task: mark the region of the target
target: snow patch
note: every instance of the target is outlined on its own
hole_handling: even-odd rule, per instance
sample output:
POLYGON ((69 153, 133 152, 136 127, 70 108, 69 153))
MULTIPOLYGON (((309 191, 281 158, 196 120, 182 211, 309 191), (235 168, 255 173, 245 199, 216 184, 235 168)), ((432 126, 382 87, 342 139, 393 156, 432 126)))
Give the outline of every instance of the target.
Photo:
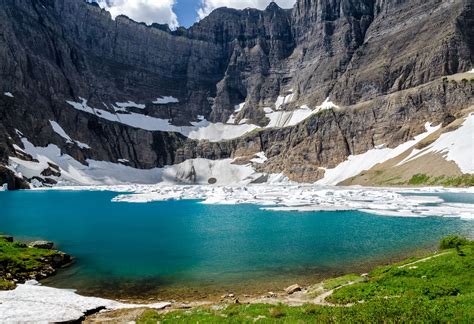
POLYGON ((75 144, 82 149, 90 149, 90 146, 79 141, 71 139, 71 138, 57 122, 49 120, 50 123, 53 129, 53 131, 66 140, 67 143, 75 144))
POLYGON ((453 131, 441 134, 437 140, 428 146, 420 150, 413 150, 409 156, 398 164, 401 165, 430 153, 435 153, 442 154, 446 160, 455 162, 459 167, 463 173, 474 174, 474 113, 470 113, 466 119, 460 127, 453 131))
POLYGON ((407 150, 440 128, 441 124, 433 128, 430 123, 425 123, 426 132, 417 136, 412 140, 404 143, 395 148, 374 148, 362 154, 349 156, 347 160, 341 163, 333 169, 325 169, 324 177, 315 183, 322 185, 335 185, 345 180, 357 175, 363 171, 368 170, 380 163, 382 163, 399 155, 407 150))
MULTIPOLYGON (((239 104, 234 106, 234 111, 227 121, 226 123, 229 124, 235 124, 235 120, 237 113, 238 113, 244 108, 245 104, 245 102, 239 104)), ((240 124, 243 122, 239 123, 240 124)))
POLYGON ((293 101, 294 97, 293 91, 291 88, 288 92, 290 93, 285 96, 278 96, 276 101, 275 104, 275 108, 276 110, 280 110, 282 106, 289 103, 293 101))
POLYGON ((129 304, 101 298, 91 297, 86 297, 76 294, 74 290, 60 289, 42 286, 34 284, 21 284, 17 286, 15 290, 4 291, 0 291, 0 322, 22 323, 27 322, 60 322, 75 321, 84 316, 87 312, 102 308, 109 310, 136 308, 144 308, 163 309, 171 304, 167 302, 163 302, 151 304, 129 304))
POLYGON ((256 156, 250 160, 251 162, 259 164, 262 164, 268 160, 264 152, 260 152, 254 155, 256 156))
POLYGON ((178 99, 172 96, 161 96, 160 98, 156 98, 158 99, 152 102, 155 104, 165 104, 174 103, 178 103, 179 101, 178 99))
POLYGON ((120 108, 132 108, 145 109, 145 104, 138 104, 132 101, 127 101, 129 102, 116 102, 116 106, 120 108))
POLYGON ((264 108, 265 116, 271 120, 265 128, 277 127, 279 128, 297 125, 312 115, 320 112, 324 110, 334 109, 339 107, 329 100, 329 96, 322 104, 314 109, 309 108, 307 105, 303 105, 299 108, 292 111, 274 111, 268 107, 264 108))
POLYGON ((4 94, 5 96, 13 98, 14 97, 12 93, 10 92, 4 92, 4 94))
MULTIPOLYGON (((186 161, 176 165, 166 166, 162 168, 138 169, 125 165, 128 161, 120 158, 119 163, 100 161, 88 159, 85 166, 67 154, 63 154, 56 145, 50 144, 46 147, 36 147, 24 137, 22 142, 25 147, 24 151, 39 162, 27 161, 14 157, 9 157, 9 168, 19 176, 28 178, 39 177, 43 178, 41 172, 50 167, 50 164, 58 165, 61 177, 51 177, 61 185, 73 184, 86 185, 114 185, 135 183, 150 184, 164 183, 169 184, 191 183, 196 184, 214 184, 219 185, 248 184, 264 175, 254 170, 251 163, 244 165, 233 164, 234 159, 212 160, 198 158, 186 161)), ((42 186, 41 182, 37 181, 32 185, 35 187, 42 186)), ((262 161, 264 157, 259 153, 259 157, 262 161)))
POLYGON ((474 67, 473 69, 465 73, 470 73, 474 74, 474 67))
POLYGON ((192 123, 192 126, 177 126, 171 125, 169 120, 165 119, 157 118, 137 113, 132 112, 125 114, 112 113, 108 111, 95 108, 89 107, 86 99, 80 98, 81 102, 66 101, 66 102, 76 109, 95 115, 100 118, 138 128, 151 131, 160 131, 177 132, 192 139, 201 140, 207 140, 214 142, 236 138, 241 136, 248 132, 258 128, 258 126, 246 124, 240 125, 226 125, 222 123, 211 123, 204 119, 196 123, 192 123))

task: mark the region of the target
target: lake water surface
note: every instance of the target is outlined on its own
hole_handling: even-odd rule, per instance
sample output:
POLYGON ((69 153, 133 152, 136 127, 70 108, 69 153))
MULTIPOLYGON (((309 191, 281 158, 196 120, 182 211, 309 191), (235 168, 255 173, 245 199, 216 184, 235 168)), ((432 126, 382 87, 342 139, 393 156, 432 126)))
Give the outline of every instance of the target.
MULTIPOLYGON (((111 202, 116 193, 104 191, 19 191, 15 192, 0 192, 0 232, 7 233, 21 239, 46 239, 54 241, 58 248, 76 257, 77 261, 73 266, 46 280, 45 284, 58 287, 76 288, 83 293, 103 296, 136 297, 154 296, 183 298, 216 295, 228 291, 253 293, 282 289, 285 285, 297 282, 301 284, 315 282, 324 277, 347 272, 364 271, 374 264, 402 257, 424 249, 434 248, 441 237, 454 233, 472 236, 474 232, 474 222, 453 218, 428 217, 424 218, 410 218, 375 216, 356 211, 338 212, 282 212, 264 211, 253 205, 207 205, 191 200, 158 202, 139 204, 111 202)), ((451 194, 442 198, 455 201, 474 202, 474 195, 460 196, 451 194)))

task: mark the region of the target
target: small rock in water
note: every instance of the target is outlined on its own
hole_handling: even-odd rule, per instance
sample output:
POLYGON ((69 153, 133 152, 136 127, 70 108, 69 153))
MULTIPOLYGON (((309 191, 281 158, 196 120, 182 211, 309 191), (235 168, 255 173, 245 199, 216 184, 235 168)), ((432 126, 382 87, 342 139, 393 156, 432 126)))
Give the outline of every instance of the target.
POLYGON ((54 243, 50 241, 34 241, 28 244, 28 246, 32 248, 47 249, 52 249, 54 245, 54 243))
POLYGON ((293 284, 295 285, 292 285, 286 288, 285 291, 288 294, 292 294, 298 291, 301 291, 302 287, 297 284, 293 284))

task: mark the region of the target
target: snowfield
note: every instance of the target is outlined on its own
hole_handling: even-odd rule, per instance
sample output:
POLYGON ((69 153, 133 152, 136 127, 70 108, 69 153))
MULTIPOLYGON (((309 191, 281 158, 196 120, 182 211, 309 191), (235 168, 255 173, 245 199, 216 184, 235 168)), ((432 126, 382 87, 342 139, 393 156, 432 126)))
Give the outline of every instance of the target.
MULTIPOLYGON (((201 140, 208 140, 212 142, 216 142, 240 137, 248 132, 258 128, 258 126, 249 124, 235 125, 231 125, 220 123, 211 123, 204 119, 198 122, 192 123, 192 126, 175 126, 171 124, 169 120, 149 116, 134 112, 118 113, 112 113, 108 111, 88 106, 87 99, 81 98, 81 102, 66 101, 74 108, 94 115, 100 118, 138 128, 150 131, 157 131, 176 132, 192 139, 201 140)), ((162 104, 172 102, 167 96, 161 101, 155 101, 162 104)))
MULTIPOLYGON (((41 173, 53 164, 58 165, 62 177, 50 177, 58 181, 60 185, 69 184, 92 185, 111 185, 137 183, 146 184, 164 183, 169 184, 180 184, 187 183, 224 185, 239 184, 249 184, 264 175, 255 171, 254 164, 262 163, 266 158, 262 152, 257 154, 252 162, 244 165, 233 164, 234 159, 211 160, 199 158, 188 160, 179 164, 150 169, 138 169, 125 165, 130 161, 120 158, 117 163, 87 159, 88 165, 84 165, 67 154, 63 154, 58 146, 50 144, 46 147, 36 147, 28 139, 23 137, 22 141, 24 149, 16 146, 16 150, 29 154, 39 162, 28 161, 15 157, 9 157, 9 168, 20 177, 25 176, 26 178, 43 177, 41 173)), ((57 129, 65 139, 72 141, 68 135, 57 129)), ((282 181, 287 181, 287 177, 275 176, 282 181)), ((41 186, 39 182, 33 182, 34 186, 41 186)))
POLYGON ((453 161, 456 163, 463 173, 467 173, 474 174, 474 113, 470 113, 461 126, 453 131, 441 134, 437 140, 422 150, 415 150, 399 164, 402 164, 411 161, 429 153, 437 153, 442 154, 447 161, 453 161))
POLYGON ((67 143, 73 143, 77 145, 79 147, 83 149, 90 149, 90 146, 81 142, 76 140, 72 140, 71 138, 63 129, 57 122, 51 120, 49 121, 53 129, 53 131, 66 140, 67 143))
MULTIPOLYGON (((243 119, 236 125, 236 114, 240 112, 244 107, 246 103, 242 103, 234 107, 234 112, 229 118, 226 123, 212 123, 208 121, 201 116, 200 121, 191 123, 192 126, 176 126, 171 124, 170 120, 158 118, 126 110, 131 107, 143 109, 145 105, 140 104, 130 101, 124 103, 116 102, 116 106, 112 106, 115 112, 94 108, 89 106, 87 100, 83 98, 79 98, 81 102, 65 101, 74 108, 107 120, 150 131, 156 131, 177 132, 191 139, 200 140, 207 140, 213 142, 234 139, 261 127, 253 124, 248 124, 246 119, 243 119)), ((283 97, 279 97, 275 103, 276 111, 268 107, 264 108, 265 114, 271 121, 264 128, 293 126, 303 121, 312 115, 324 110, 338 108, 328 97, 321 105, 313 109, 305 105, 292 111, 279 111, 281 106, 293 100, 293 93, 283 97)), ((153 101, 154 104, 163 104, 180 102, 175 98, 166 96, 153 101)))
POLYGON ((432 127, 430 123, 426 123, 425 126, 426 132, 417 136, 412 140, 404 143, 395 148, 385 148, 381 147, 370 150, 362 154, 349 156, 347 160, 341 163, 332 169, 325 169, 324 177, 315 183, 322 185, 335 185, 345 180, 355 176, 364 171, 370 169, 376 165, 389 160, 401 154, 434 132, 440 129, 441 125, 432 127))
POLYGON ((151 304, 131 304, 121 303, 116 301, 93 297, 86 297, 78 295, 72 290, 52 288, 40 286, 36 281, 32 280, 24 284, 19 284, 15 290, 4 291, 0 291, 0 323, 23 323, 28 322, 41 323, 62 322, 77 321, 90 311, 102 309, 113 310, 121 309, 140 308, 144 307, 155 309, 163 309, 171 304, 167 302, 163 302, 151 304))

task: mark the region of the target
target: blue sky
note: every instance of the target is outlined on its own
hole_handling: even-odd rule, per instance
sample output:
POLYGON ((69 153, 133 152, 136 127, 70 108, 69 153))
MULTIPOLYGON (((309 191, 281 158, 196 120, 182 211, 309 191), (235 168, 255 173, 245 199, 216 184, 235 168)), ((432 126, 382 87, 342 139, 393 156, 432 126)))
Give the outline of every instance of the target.
POLYGON ((200 7, 200 2, 202 1, 196 0, 177 0, 174 6, 173 5, 173 10, 176 14, 178 19, 178 23, 182 26, 188 27, 198 20, 198 16, 197 12, 200 7))
MULTIPOLYGON (((249 7, 263 9, 272 1, 270 0, 87 0, 97 2, 103 8, 109 11, 114 19, 118 15, 123 14, 137 21, 149 24, 156 22, 169 24, 172 29, 180 26, 188 27, 192 24, 208 15, 211 11, 219 7, 227 7, 241 9, 249 7)), ((283 8, 291 8, 296 0, 274 0, 283 8)))

